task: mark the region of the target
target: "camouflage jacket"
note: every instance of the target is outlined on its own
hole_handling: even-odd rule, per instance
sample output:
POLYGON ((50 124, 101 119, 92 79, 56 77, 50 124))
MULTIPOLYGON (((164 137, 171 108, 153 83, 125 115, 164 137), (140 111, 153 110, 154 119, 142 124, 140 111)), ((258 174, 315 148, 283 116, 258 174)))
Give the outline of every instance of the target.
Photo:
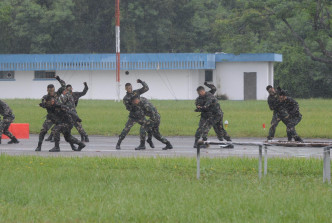
POLYGON ((55 124, 59 124, 63 123, 68 124, 74 124, 74 122, 81 121, 75 112, 71 111, 71 110, 67 105, 63 104, 61 100, 55 100, 55 103, 52 105, 49 103, 52 98, 51 96, 47 98, 46 97, 45 105, 43 108, 47 109, 49 117, 55 124))
POLYGON ((147 84, 143 81, 142 83, 143 87, 139 89, 135 90, 131 93, 128 93, 124 96, 123 101, 124 104, 126 108, 130 113, 129 112, 129 117, 133 118, 137 118, 139 119, 143 117, 144 119, 144 116, 139 106, 133 106, 132 102, 132 98, 135 96, 140 97, 140 95, 141 95, 149 90, 149 88, 147 84))
POLYGON ((3 117, 3 119, 7 119, 8 118, 12 119, 15 118, 15 117, 11 109, 4 101, 0 100, 0 115, 4 116, 3 117))
POLYGON ((75 105, 76 108, 78 104, 78 102, 80 97, 84 96, 87 92, 88 91, 88 87, 86 84, 82 92, 73 92, 72 95, 74 99, 75 105))
POLYGON ((222 115, 222 109, 221 111, 220 105, 216 97, 212 94, 210 92, 206 92, 204 96, 200 96, 200 103, 203 105, 201 109, 197 109, 195 110, 201 112, 201 115, 207 114, 212 115, 222 115))
POLYGON ((64 89, 65 91, 66 85, 65 81, 64 81, 59 78, 59 81, 61 85, 61 87, 58 91, 57 94, 59 94, 58 98, 57 96, 57 103, 63 105, 67 106, 70 110, 76 113, 75 99, 73 95, 72 94, 68 92, 65 95, 63 94, 62 93, 64 89), (61 90, 61 94, 60 92, 61 90))
POLYGON ((292 98, 287 96, 285 100, 281 103, 282 108, 284 108, 291 117, 297 117, 302 116, 300 112, 298 102, 296 101, 292 98))
POLYGON ((144 115, 150 117, 150 120, 155 121, 160 121, 160 115, 157 110, 155 106, 145 98, 143 97, 142 97, 138 106, 142 111, 144 115))
MULTIPOLYGON (((205 96, 200 96, 196 98, 195 103, 196 106, 200 106, 203 107, 204 105, 204 100, 205 96)), ((213 84, 206 84, 206 86, 210 88, 210 91, 207 92, 209 92, 213 95, 214 95, 217 89, 216 88, 213 84)))
POLYGON ((279 100, 278 94, 273 94, 275 95, 269 95, 268 98, 268 103, 270 110, 278 112, 280 112, 281 108, 281 104, 282 105, 280 101, 279 100))

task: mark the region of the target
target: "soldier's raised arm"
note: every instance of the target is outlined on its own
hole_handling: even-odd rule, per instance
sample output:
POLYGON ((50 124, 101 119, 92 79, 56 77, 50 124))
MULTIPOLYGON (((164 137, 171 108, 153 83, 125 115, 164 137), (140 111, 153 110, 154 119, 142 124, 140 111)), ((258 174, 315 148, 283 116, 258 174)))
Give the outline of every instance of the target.
POLYGON ((137 79, 137 83, 140 83, 144 86, 142 88, 138 89, 138 91, 140 95, 148 91, 149 89, 148 85, 143 81, 139 79, 137 79))
POLYGON ((65 89, 66 85, 65 80, 64 82, 61 78, 60 80, 60 77, 56 75, 55 77, 56 81, 57 79, 60 84, 62 88, 63 86, 65 89))
POLYGON ((209 92, 214 95, 217 90, 215 86, 213 84, 209 84, 206 82, 204 82, 204 85, 208 87, 209 89, 210 87, 210 91, 209 92))

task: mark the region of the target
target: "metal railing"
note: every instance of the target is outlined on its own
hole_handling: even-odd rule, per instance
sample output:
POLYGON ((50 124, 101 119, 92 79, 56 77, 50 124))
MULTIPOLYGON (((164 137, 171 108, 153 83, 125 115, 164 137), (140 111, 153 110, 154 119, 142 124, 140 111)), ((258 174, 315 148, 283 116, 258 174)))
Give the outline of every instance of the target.
POLYGON ((332 147, 331 143, 326 142, 313 142, 307 143, 285 142, 228 142, 224 142, 200 141, 197 145, 197 179, 201 178, 200 177, 200 151, 202 146, 216 145, 223 146, 229 146, 231 145, 236 146, 240 145, 249 146, 258 146, 258 153, 259 157, 258 166, 258 176, 260 180, 262 177, 263 155, 263 146, 264 148, 264 176, 268 175, 267 174, 268 164, 268 147, 276 146, 293 147, 318 147, 323 148, 323 182, 331 183, 331 165, 330 150, 332 147))

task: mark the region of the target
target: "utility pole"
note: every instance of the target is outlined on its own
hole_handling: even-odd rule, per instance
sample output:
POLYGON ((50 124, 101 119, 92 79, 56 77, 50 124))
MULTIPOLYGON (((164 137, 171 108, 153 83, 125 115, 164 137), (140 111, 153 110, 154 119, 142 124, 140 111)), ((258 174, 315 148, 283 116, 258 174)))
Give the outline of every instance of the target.
POLYGON ((120 102, 120 0, 115 0, 115 13, 116 23, 115 27, 116 39, 116 89, 117 97, 116 101, 120 102))

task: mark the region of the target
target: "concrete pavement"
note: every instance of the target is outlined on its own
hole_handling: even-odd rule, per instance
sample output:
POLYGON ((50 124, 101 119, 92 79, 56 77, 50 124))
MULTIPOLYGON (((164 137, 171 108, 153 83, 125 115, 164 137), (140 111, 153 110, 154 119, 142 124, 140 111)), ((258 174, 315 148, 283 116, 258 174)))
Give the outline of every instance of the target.
MULTIPOLYGON (((60 146, 62 152, 54 153, 47 152, 54 146, 54 143, 44 141, 41 152, 35 152, 38 140, 38 135, 31 134, 30 139, 20 140, 20 144, 8 145, 6 140, 2 140, 2 144, 0 146, 0 153, 11 155, 51 156, 72 157, 80 157, 91 156, 102 157, 106 156, 115 157, 196 157, 196 151, 193 147, 194 138, 186 136, 171 137, 167 137, 172 143, 174 148, 171 150, 163 151, 161 148, 165 146, 157 140, 153 139, 156 148, 152 149, 146 144, 147 149, 142 151, 135 151, 134 149, 139 143, 139 137, 135 136, 127 136, 121 145, 121 150, 116 150, 115 147, 118 137, 96 136, 89 136, 90 142, 85 144, 88 145, 80 152, 76 152, 72 151, 68 143, 66 143, 62 136, 60 146)), ((223 149, 216 146, 211 146, 207 149, 201 149, 201 157, 208 157, 212 158, 217 157, 227 157, 231 156, 246 157, 258 157, 258 146, 246 146, 241 145, 233 147, 235 149, 223 149)), ((322 158, 323 154, 323 148, 297 147, 290 147, 272 146, 268 148, 268 156, 293 157, 317 157, 322 158)), ((265 141, 265 138, 234 138, 233 142, 261 142, 265 141)), ((332 145, 332 140, 322 139, 303 139, 306 141, 330 142, 332 145)), ((208 140, 218 141, 213 137, 208 140)), ((278 139, 282 141, 286 139, 278 139)))

